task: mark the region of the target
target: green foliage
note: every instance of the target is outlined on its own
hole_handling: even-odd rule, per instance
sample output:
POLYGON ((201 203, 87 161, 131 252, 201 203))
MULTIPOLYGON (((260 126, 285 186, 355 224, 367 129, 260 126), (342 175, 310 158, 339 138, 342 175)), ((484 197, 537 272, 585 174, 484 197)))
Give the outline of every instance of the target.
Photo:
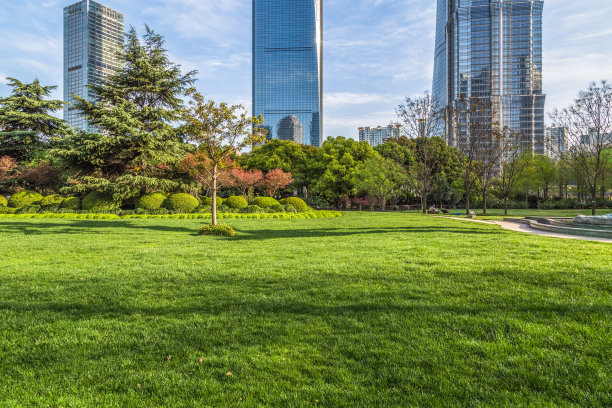
POLYGON ((74 210, 79 210, 81 207, 81 202, 80 198, 76 197, 66 197, 63 201, 61 205, 61 208, 65 209, 74 210))
POLYGON ((274 205, 267 208, 264 210, 268 213, 284 213, 285 211, 285 206, 278 204, 279 205, 274 205))
POLYGON ((377 155, 365 161, 361 167, 357 177, 356 184, 358 189, 378 199, 383 210, 385 209, 386 201, 392 197, 401 195, 407 188, 408 176, 405 170, 392 160, 377 155))
POLYGON ((17 208, 2 206, 0 206, 0 214, 15 214, 18 209, 17 208))
POLYGON ((243 212, 249 214, 264 213, 265 211, 264 209, 257 205, 249 205, 248 207, 243 210, 243 212))
POLYGON ((221 224, 217 225, 208 225, 201 228, 198 235, 217 236, 223 236, 230 237, 235 235, 235 230, 230 226, 226 224, 221 224))
MULTIPOLYGON (((212 198, 210 197, 204 197, 206 198, 202 199, 202 206, 204 207, 208 207, 209 210, 209 212, 212 206, 212 198)), ((225 199, 220 197, 217 197, 216 200, 217 205, 217 209, 223 205, 224 205, 225 201, 225 199)))
POLYGON ((280 200, 280 204, 285 205, 289 205, 296 209, 299 212, 305 212, 309 210, 309 208, 305 201, 298 197, 291 197, 280 200))
POLYGON ((200 204, 200 203, 196 198, 189 194, 183 193, 177 193, 169 196, 164 203, 164 206, 168 209, 174 211, 178 211, 184 213, 190 213, 194 211, 200 204))
POLYGON ((6 197, 0 195, 0 207, 7 207, 8 205, 8 199, 7 201, 6 197))
POLYGON ((8 202, 8 206, 15 208, 20 208, 25 206, 37 204, 41 202, 44 197, 40 194, 32 191, 25 190, 16 193, 12 195, 8 202))
POLYGON ((53 112, 63 109, 66 103, 58 100, 46 100, 57 86, 42 86, 37 78, 30 84, 23 83, 13 78, 8 78, 8 85, 11 89, 11 96, 4 98, 0 98, 0 157, 9 156, 21 162, 32 160, 38 153, 44 149, 46 144, 45 139, 63 137, 72 133, 71 128, 62 120, 52 115, 53 112))
POLYGON ((52 195, 44 197, 40 202, 41 207, 56 206, 59 208, 62 204, 64 200, 64 197, 56 194, 57 195, 52 195))
POLYGON ((265 208, 280 204, 277 200, 271 197, 256 197, 256 198, 252 200, 251 204, 265 209, 265 208))
POLYGON ((41 210, 41 206, 39 205, 27 205, 17 209, 16 214, 36 214, 41 210))
POLYGON ((106 192, 102 192, 94 191, 85 196, 82 201, 82 206, 83 210, 93 213, 96 213, 102 211, 110 211, 119 209, 121 205, 121 201, 114 199, 112 195, 106 192))
POLYGON ((137 199, 136 208, 147 210, 156 210, 162 207, 163 204, 167 197, 165 194, 157 192, 159 193, 154 193, 146 194, 137 199))
POLYGON ((249 204, 248 203, 246 199, 242 196, 233 196, 226 199, 224 205, 225 205, 231 208, 236 209, 242 209, 247 208, 249 204))

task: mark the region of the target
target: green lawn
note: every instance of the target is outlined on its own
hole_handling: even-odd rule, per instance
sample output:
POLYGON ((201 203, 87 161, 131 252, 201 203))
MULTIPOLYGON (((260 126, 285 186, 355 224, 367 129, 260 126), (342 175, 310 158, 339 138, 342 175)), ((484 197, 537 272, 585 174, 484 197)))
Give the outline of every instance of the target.
POLYGON ((497 226, 411 214, 347 213, 343 218, 302 220, 229 220, 238 232, 235 238, 197 237, 201 220, 112 220, 0 219, 0 407, 208 407, 611 407, 612 399, 612 244, 549 238, 506 231, 497 226))
MULTIPOLYGON (((487 210, 487 216, 482 216, 482 209, 475 210, 478 218, 482 219, 501 220, 506 217, 516 217, 521 218, 529 216, 554 217, 574 217, 578 215, 591 215, 592 211, 588 209, 586 210, 577 210, 573 209, 567 210, 540 210, 526 209, 508 210, 508 215, 505 217, 503 209, 491 209, 487 210)), ((612 209, 597 209, 597 215, 604 215, 612 213, 612 209)), ((449 210, 449 216, 456 216, 457 213, 461 213, 465 217, 465 209, 461 210, 449 210)))

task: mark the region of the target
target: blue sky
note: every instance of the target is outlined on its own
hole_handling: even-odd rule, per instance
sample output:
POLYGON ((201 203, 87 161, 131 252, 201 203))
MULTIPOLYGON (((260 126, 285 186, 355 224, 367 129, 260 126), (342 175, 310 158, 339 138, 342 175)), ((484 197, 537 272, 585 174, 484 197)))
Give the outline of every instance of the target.
MULTIPOLYGON (((416 96, 431 87, 435 22, 435 0, 324 0, 324 135, 357 137, 357 126, 386 124, 395 119, 394 108, 407 96, 416 96)), ((251 0, 99 0, 102 4, 124 13, 127 25, 134 25, 140 32, 145 22, 167 38, 167 46, 174 60, 187 69, 198 69, 199 75, 198 87, 208 98, 251 106, 251 0)), ((544 85, 547 96, 547 111, 566 105, 593 80, 612 79, 612 0, 545 0, 544 17, 544 85)), ((37 77, 45 84, 60 85, 55 97, 62 98, 62 8, 75 2, 68 0, 0 0, 0 83, 4 84, 6 76, 14 76, 25 82, 37 77)), ((0 84, 0 95, 7 95, 8 87, 0 84)))

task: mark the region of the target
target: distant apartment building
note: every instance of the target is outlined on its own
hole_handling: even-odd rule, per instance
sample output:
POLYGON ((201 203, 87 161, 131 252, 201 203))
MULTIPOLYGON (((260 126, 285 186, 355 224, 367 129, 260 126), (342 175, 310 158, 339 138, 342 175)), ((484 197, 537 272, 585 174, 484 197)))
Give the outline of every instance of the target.
POLYGON ((549 157, 553 157, 557 154, 566 152, 569 148, 568 143, 568 129, 564 127, 547 127, 546 131, 545 154, 549 156, 549 157))
POLYGON ((386 139, 393 138, 398 138, 402 135, 401 132, 402 125, 389 125, 385 127, 379 126, 374 128, 368 127, 359 127, 359 142, 367 142, 373 147, 383 143, 386 139))
POLYGON ((115 72, 122 65, 117 57, 117 52, 124 45, 124 15, 91 0, 83 0, 64 9, 64 100, 70 104, 64 109, 64 118, 70 126, 86 131, 95 131, 72 105, 75 101, 74 95, 94 102, 96 95, 86 86, 100 84, 103 78, 115 72))

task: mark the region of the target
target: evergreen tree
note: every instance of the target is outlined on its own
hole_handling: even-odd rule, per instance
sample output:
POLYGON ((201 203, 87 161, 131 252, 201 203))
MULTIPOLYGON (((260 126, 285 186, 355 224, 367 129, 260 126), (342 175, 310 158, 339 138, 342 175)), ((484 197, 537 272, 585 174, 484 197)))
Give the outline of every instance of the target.
MULTIPOLYGON (((177 163, 192 147, 184 142, 182 127, 175 125, 179 120, 186 89, 195 82, 196 70, 183 74, 179 66, 170 61, 167 51, 164 47, 164 38, 147 27, 142 42, 133 27, 126 35, 127 41, 119 55, 124 64, 116 73, 105 78, 102 84, 90 87, 96 96, 95 102, 76 97, 76 107, 89 123, 100 130, 98 134, 87 134, 83 132, 64 140, 54 152, 65 166, 81 176, 94 176, 110 181, 104 184, 107 190, 114 190, 114 181, 120 178, 123 182, 122 192, 132 179, 134 189, 154 189, 159 186, 160 166, 177 163)), ((78 190, 88 189, 82 184, 90 184, 96 188, 100 183, 90 183, 87 178, 83 178, 78 190)))
POLYGON ((40 151, 44 149, 46 142, 55 137, 64 137, 72 132, 63 120, 50 115, 54 112, 64 108, 65 103, 59 100, 51 100, 47 99, 56 86, 42 86, 37 78, 31 83, 25 83, 13 78, 8 78, 8 86, 12 88, 11 95, 5 98, 0 98, 0 157, 9 156, 21 162, 31 160, 40 151))

